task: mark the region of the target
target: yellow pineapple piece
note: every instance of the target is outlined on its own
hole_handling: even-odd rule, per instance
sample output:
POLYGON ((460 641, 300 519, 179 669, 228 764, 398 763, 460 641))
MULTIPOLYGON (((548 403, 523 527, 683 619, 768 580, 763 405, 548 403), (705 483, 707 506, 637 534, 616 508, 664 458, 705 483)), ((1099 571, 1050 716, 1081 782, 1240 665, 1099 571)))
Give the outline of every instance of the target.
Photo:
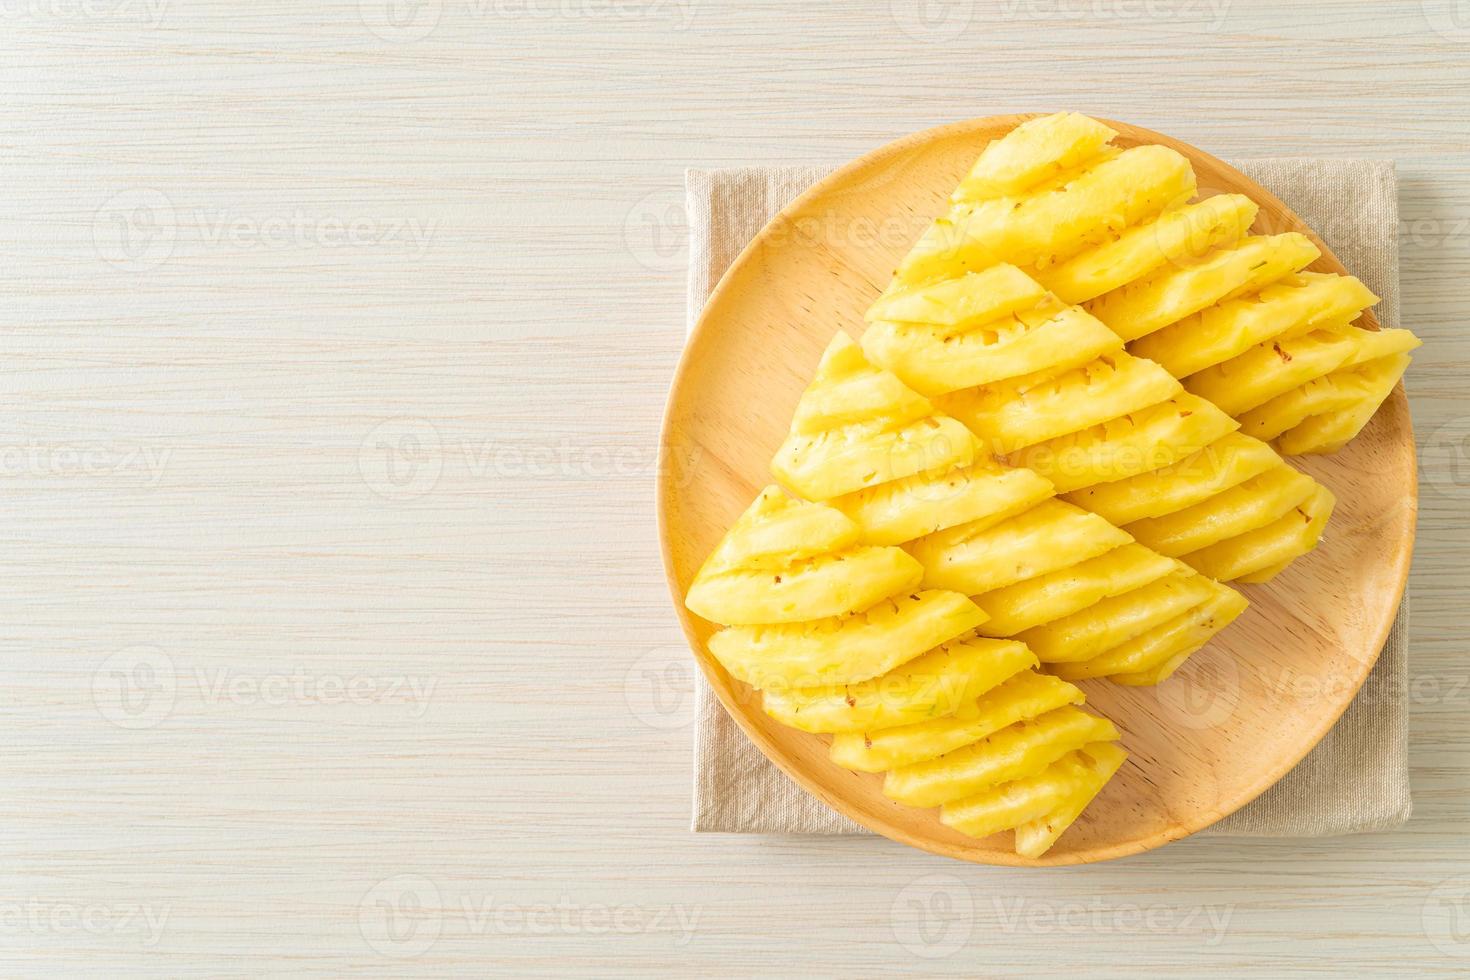
POLYGON ((873 362, 893 372, 916 391, 932 396, 1052 368, 1059 369, 1081 365, 1103 354, 1123 349, 1119 336, 1079 308, 1064 306, 1052 298, 1037 305, 973 329, 961 330, 943 325, 878 321, 869 325, 862 338, 863 349, 873 362))
POLYGON ((854 684, 885 674, 934 648, 975 629, 984 621, 984 613, 969 599, 956 593, 933 590, 895 596, 859 613, 798 623, 732 627, 713 634, 708 643, 710 652, 732 676, 754 687, 786 690, 791 688, 854 684))
POLYGON ((1184 556, 1180 559, 1202 573, 1219 581, 1230 581, 1276 566, 1306 554, 1316 546, 1335 503, 1335 497, 1324 487, 1318 486, 1312 497, 1275 522, 1184 556))
POLYGON ((1269 581, 1288 567, 1292 562, 1288 560, 1239 577, 1235 581, 1244 584, 1261 584, 1269 581))
POLYGON ((981 271, 946 280, 883 294, 867 311, 865 320, 932 324, 950 328, 954 331, 966 331, 1034 307, 1044 298, 1046 290, 1031 277, 1013 265, 1003 263, 981 271))
POLYGON ((916 588, 923 575, 918 563, 900 549, 857 545, 858 529, 848 518, 831 508, 786 499, 777 487, 767 487, 736 522, 695 577, 686 596, 686 607, 707 620, 726 625, 790 623, 860 611, 891 595, 916 588))
POLYGON ((1037 665, 1035 655, 1019 642, 961 638, 944 644, 886 674, 852 685, 792 688, 765 688, 762 706, 771 717, 800 730, 820 733, 873 731, 911 725, 949 715, 1015 675, 1037 665))
POLYGON ((1113 229, 1145 221, 1190 198, 1196 189, 1193 172, 1185 157, 1163 146, 1138 146, 1106 158, 1057 189, 1019 198, 1003 197, 954 205, 947 215, 936 220, 903 260, 895 276, 902 282, 912 284, 954 277, 1002 262, 1043 267, 1107 240, 1113 229))
POLYGON ((1054 495, 1049 481, 1030 470, 1006 467, 987 457, 967 467, 937 473, 922 473, 829 500, 828 504, 849 516, 859 527, 865 543, 894 546, 957 525, 988 519, 997 521, 1019 513, 1054 495))
POLYGON ((1098 764, 1098 757, 1111 761, 1121 750, 1112 742, 1098 742, 1085 745, 1069 753, 1037 774, 1002 785, 988 791, 944 804, 940 816, 941 822, 972 837, 985 837, 1043 817, 1086 792, 1086 788, 1094 784, 1103 767, 1098 764))
POLYGON ((1067 705, 1032 720, 1016 723, 979 741, 930 760, 889 770, 884 781, 884 794, 898 802, 921 807, 936 806, 976 794, 1008 782, 1034 775, 1072 750, 1090 742, 1114 740, 1119 736, 1112 723, 1067 705))
POLYGON ((1084 701, 1083 693, 1073 685, 1057 678, 1024 670, 950 716, 883 730, 838 733, 833 739, 830 755, 833 762, 855 771, 880 772, 932 759, 978 741, 1018 722, 1037 717, 1055 709, 1084 701))
POLYGON ((1091 559, 987 593, 972 597, 989 618, 980 628, 981 634, 991 636, 1013 636, 1029 628, 1076 613, 1108 597, 1128 592, 1168 575, 1178 567, 1177 563, 1138 544, 1125 545, 1091 559))
POLYGON ((1357 278, 1325 274, 1303 273, 1281 279, 1252 294, 1214 305, 1132 342, 1129 349, 1137 356, 1155 360, 1174 376, 1182 378, 1238 356, 1256 345, 1278 338, 1303 333, 1329 323, 1345 322, 1379 300, 1357 278))
POLYGON ((1395 329, 1378 331, 1355 330, 1349 333, 1357 343, 1352 356, 1328 376, 1316 378, 1297 388, 1280 395, 1240 416, 1243 430, 1260 439, 1271 440, 1313 416, 1343 411, 1363 402, 1374 402, 1373 393, 1378 388, 1373 379, 1378 369, 1365 372, 1364 366, 1374 360, 1406 353, 1421 344, 1409 330, 1395 329))
POLYGON ((1188 609, 1209 599, 1217 585, 1182 566, 1176 566, 1178 570, 1168 576, 1129 592, 1109 598, 1070 616, 1026 630, 1015 637, 1028 645, 1043 663, 1064 663, 1088 660, 1181 614, 1188 609))
POLYGON ((1121 748, 1107 742, 1084 746, 1082 754, 1090 760, 1089 772, 1084 786, 1075 792, 1069 800, 1050 813, 1018 826, 1015 831, 1015 847, 1018 854, 1029 857, 1038 857, 1045 853, 1075 821, 1122 765, 1127 755, 1121 748))
POLYGON ((1250 348, 1238 356, 1197 373, 1186 380, 1186 387, 1193 393, 1213 402, 1229 415, 1236 416, 1259 406, 1315 378, 1328 374, 1347 360, 1356 345, 1347 327, 1320 329, 1295 337, 1270 340, 1250 348))
POLYGON ((1282 463, 1278 466, 1204 501, 1168 515, 1138 521, 1123 527, 1140 543, 1163 555, 1178 557, 1274 522, 1312 495, 1317 485, 1312 478, 1282 463))
POLYGON ((1210 403, 1186 392, 1156 406, 1070 434, 1025 448, 1009 456, 1012 464, 1029 467, 1051 480, 1059 493, 1068 493, 1096 484, 1121 480, 1172 465, 1237 429, 1238 424, 1210 403))
POLYGON ((1082 366, 1061 371, 1049 370, 952 393, 941 398, 937 403, 947 413, 961 421, 994 452, 1005 454, 1050 439, 1084 429, 1165 401, 1183 391, 1179 382, 1153 362, 1134 358, 1123 352, 1110 352, 1082 366))
POLYGON ((1130 343, 1213 305, 1258 290, 1288 274, 1300 271, 1320 255, 1320 251, 1305 236, 1295 232, 1272 236, 1254 236, 1196 258, 1166 267, 1155 275, 1100 296, 1086 304, 1086 308, 1130 343))
POLYGON ((1065 112, 1036 118, 1019 125, 1004 137, 990 142, 952 197, 957 202, 976 201, 1005 196, 1017 196, 1045 180, 1083 164, 1100 152, 1117 133, 1104 124, 1077 113, 1065 112))
POLYGON ((1167 264, 1181 262, 1246 235, 1258 210, 1257 205, 1242 194, 1219 195, 1170 211, 1150 223, 1127 229, 1115 240, 1090 249, 1066 261, 1033 273, 1042 285, 1068 303, 1081 303, 1147 276, 1167 264))
POLYGON ((1215 593, 1204 602, 1169 620, 1089 660, 1073 663, 1059 663, 1048 669, 1057 676, 1070 681, 1122 674, 1139 675, 1172 662, 1175 668, 1245 610, 1248 601, 1241 594, 1217 583, 1211 583, 1215 593))
POLYGON ((1139 520, 1169 514, 1201 502, 1281 464, 1281 457, 1265 442, 1232 432, 1172 465, 1115 482, 1099 484, 1066 494, 1065 499, 1105 518, 1114 524, 1124 526, 1139 520))
POLYGON ((773 475, 807 499, 821 501, 917 474, 968 466, 975 460, 977 447, 974 437, 959 421, 935 414, 933 404, 904 385, 893 375, 868 363, 857 344, 840 332, 827 347, 815 378, 801 398, 789 435, 770 464, 773 475))
POLYGON ((1053 498, 1020 515, 989 526, 960 525, 914 541, 906 547, 925 569, 925 587, 944 588, 968 594, 989 592, 1081 562, 1131 542, 1128 535, 1101 518, 1053 498))
POLYGON ((1369 362, 1354 368, 1367 395, 1347 407, 1308 418, 1280 436, 1279 441, 1282 451, 1288 454, 1325 453, 1335 452, 1357 435, 1370 420, 1401 378, 1411 360, 1407 354, 1399 354, 1369 362))

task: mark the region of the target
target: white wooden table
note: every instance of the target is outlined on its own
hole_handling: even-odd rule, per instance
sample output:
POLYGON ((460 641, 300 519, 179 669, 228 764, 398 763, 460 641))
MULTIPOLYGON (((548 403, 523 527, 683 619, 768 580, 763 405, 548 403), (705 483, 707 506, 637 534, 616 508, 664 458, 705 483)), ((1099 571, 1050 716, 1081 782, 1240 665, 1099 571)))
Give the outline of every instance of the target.
POLYGON ((0 0, 0 359, 0 678, 0 974, 158 976, 548 973, 939 974, 1461 973, 1470 968, 1470 676, 1462 627, 1470 576, 1470 345, 1463 333, 1470 259, 1470 10, 1459 4, 1127 0, 808 4, 698 0, 0 0), (839 162, 905 132, 966 116, 1064 107, 1130 120, 1230 156, 1308 154, 1396 158, 1402 179, 1404 320, 1427 341, 1408 380, 1423 452, 1423 508, 1413 581, 1413 822, 1397 833, 1324 841, 1190 841, 1107 866, 1039 874, 956 865, 879 840, 713 838, 688 834, 690 668, 662 581, 651 506, 657 425, 683 326, 682 168, 773 162, 839 162))

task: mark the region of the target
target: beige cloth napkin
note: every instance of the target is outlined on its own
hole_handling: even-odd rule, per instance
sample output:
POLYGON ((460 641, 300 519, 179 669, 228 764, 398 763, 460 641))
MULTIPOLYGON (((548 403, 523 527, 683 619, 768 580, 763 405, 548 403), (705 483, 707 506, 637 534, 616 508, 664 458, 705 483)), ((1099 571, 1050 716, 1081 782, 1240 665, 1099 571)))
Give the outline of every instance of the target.
MULTIPOLYGON (((1403 824, 1412 813, 1407 763, 1407 598, 1380 658, 1359 695, 1325 739, 1283 779, 1255 801, 1202 833, 1230 836, 1315 837, 1381 830, 1403 824)), ((1376 310, 1384 327, 1398 324, 1396 180, 1392 162, 1318 159, 1236 160, 1235 166, 1286 201, 1384 302, 1376 310)), ((847 835, 869 833, 800 789, 753 747, 700 677, 698 682, 692 830, 704 832, 847 835)), ((765 223, 784 206, 828 172, 828 167, 792 166, 686 172, 690 244, 687 312, 691 326, 723 272, 765 223)))

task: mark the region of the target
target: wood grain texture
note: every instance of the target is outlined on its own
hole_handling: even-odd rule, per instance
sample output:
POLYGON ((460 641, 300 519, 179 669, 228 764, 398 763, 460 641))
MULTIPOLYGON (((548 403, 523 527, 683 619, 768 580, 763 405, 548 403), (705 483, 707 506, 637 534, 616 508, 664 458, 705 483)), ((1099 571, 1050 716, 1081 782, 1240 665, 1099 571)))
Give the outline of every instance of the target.
MULTIPOLYGON (((710 685, 740 727, 779 768, 840 813, 891 839, 959 860, 998 865, 1068 865, 1128 856, 1184 838, 1234 812, 1276 783, 1318 743, 1356 695, 1376 660, 1399 608, 1410 560, 1418 498, 1413 437, 1405 396, 1396 390, 1357 439, 1332 456, 1296 461, 1336 496, 1331 535, 1268 585, 1244 588, 1252 607, 1190 659, 1164 688, 1127 688, 1102 680, 1082 683, 1090 705, 1118 726, 1130 759, 1074 826, 1039 860, 1015 855, 1009 832, 977 841, 940 823, 938 811, 898 805, 883 794, 883 776, 847 771, 828 759, 829 740, 790 728, 765 715, 758 692, 730 676, 707 648, 714 626, 677 605, 682 624, 710 685), (1180 711, 1180 699, 1207 701, 1209 710, 1180 711)), ((659 482, 659 527, 671 592, 681 598, 722 535, 771 479, 771 460, 786 435, 793 411, 834 333, 861 336, 866 310, 985 145, 1032 117, 1012 115, 959 122, 903 137, 837 170, 781 211, 733 263, 705 305, 674 378, 661 439, 671 460, 659 482)), ((1301 232, 1311 236, 1322 253, 1308 271, 1349 275, 1331 250, 1283 202, 1224 162, 1168 136, 1117 121, 1101 120, 1117 131, 1116 146, 1165 145, 1189 158, 1202 194, 1244 194, 1260 206, 1253 233, 1301 232)), ((1365 329, 1380 329, 1371 312, 1360 320, 1365 329)))
POLYGON ((0 284, 5 298, 0 663, 6 747, 0 764, 0 968, 8 975, 106 974, 115 976, 766 973, 1082 974, 1462 973, 1470 947, 1450 932, 1470 874, 1470 681, 1463 627, 1470 549, 1470 344, 1462 332, 1470 261, 1470 35, 1454 3, 1170 4, 961 3, 913 20, 911 4, 428 2, 393 21, 374 3, 183 0, 88 5, 14 0, 0 6, 0 284), (961 118, 1059 107, 1129 120, 1229 157, 1301 155, 1394 157, 1401 176, 1403 321, 1426 339, 1407 381, 1422 461, 1420 529, 1411 579, 1414 819, 1402 832, 1323 841, 1187 840, 1147 855, 1057 874, 958 866, 881 840, 711 838, 688 834, 691 664, 663 582, 652 514, 657 425, 683 338, 682 171, 687 166, 846 161, 905 133, 961 118))

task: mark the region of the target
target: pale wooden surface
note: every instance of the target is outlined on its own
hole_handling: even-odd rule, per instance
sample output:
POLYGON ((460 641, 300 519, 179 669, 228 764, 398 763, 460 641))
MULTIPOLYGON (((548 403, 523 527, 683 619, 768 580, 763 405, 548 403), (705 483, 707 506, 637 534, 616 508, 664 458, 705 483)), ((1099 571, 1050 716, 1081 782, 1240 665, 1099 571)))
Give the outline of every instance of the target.
POLYGON ((419 21, 376 4, 129 0, 87 4, 18 1, 0 6, 3 437, 0 692, 0 973, 143 975, 668 972, 797 974, 1100 972, 1463 972, 1470 948, 1450 931, 1470 884, 1470 679, 1461 627, 1470 553, 1470 419, 1462 395, 1470 344, 1460 336, 1470 263, 1470 17, 1452 4, 1061 3, 933 4, 927 28, 900 3, 426 1, 419 21), (1194 840, 1115 864, 1043 874, 961 866, 880 841, 705 838, 688 835, 689 665, 664 587, 652 525, 652 445, 683 327, 683 273, 676 243, 683 166, 845 160, 900 134, 956 118, 1061 107, 1129 120, 1229 156, 1308 154, 1395 157, 1402 177, 1404 320, 1426 339, 1408 380, 1424 465, 1412 645, 1415 820, 1398 833, 1316 842, 1194 840), (380 905, 406 896, 392 937, 380 905), (131 252, 116 219, 132 216, 131 252))

